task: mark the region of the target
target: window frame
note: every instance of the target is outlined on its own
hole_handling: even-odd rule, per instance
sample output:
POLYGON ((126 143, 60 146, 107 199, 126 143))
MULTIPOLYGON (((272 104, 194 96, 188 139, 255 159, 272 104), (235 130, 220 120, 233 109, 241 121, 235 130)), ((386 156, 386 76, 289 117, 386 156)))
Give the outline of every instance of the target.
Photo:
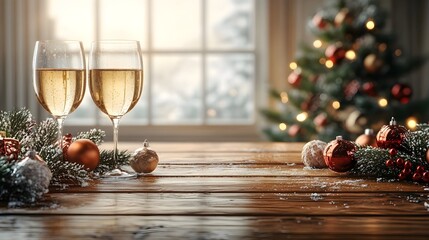
MULTIPOLYGON (((259 141, 263 138, 259 128, 261 121, 257 110, 267 106, 268 64, 268 42, 267 17, 268 5, 266 1, 261 1, 253 0, 254 8, 254 29, 253 33, 254 47, 247 50, 223 49, 210 50, 206 49, 206 0, 201 0, 202 16, 201 23, 202 45, 200 50, 174 50, 174 49, 162 50, 152 49, 152 17, 151 6, 153 0, 147 0, 148 6, 146 15, 147 23, 147 49, 142 50, 142 54, 146 55, 148 76, 149 80, 144 84, 148 89, 148 96, 143 95, 141 101, 148 101, 148 120, 143 124, 132 123, 120 124, 120 137, 121 141, 143 141, 145 137, 153 141, 238 141, 259 141), (153 77, 152 68, 153 55, 161 55, 164 54, 200 54, 202 61, 202 83, 203 119, 201 124, 154 124, 152 121, 152 81, 153 77), (207 110, 205 101, 207 77, 206 70, 207 54, 237 54, 241 53, 252 54, 254 58, 254 69, 253 104, 254 110, 252 123, 246 124, 237 123, 225 124, 208 124, 206 112, 207 110)), ((113 130, 112 126, 100 122, 100 114, 97 110, 95 124, 69 124, 64 126, 64 131, 69 132, 84 131, 90 128, 98 128, 104 130, 107 136, 106 140, 108 141, 112 135, 113 130)), ((99 39, 99 17, 98 8, 99 0, 95 0, 96 19, 95 24, 96 39, 99 39)))

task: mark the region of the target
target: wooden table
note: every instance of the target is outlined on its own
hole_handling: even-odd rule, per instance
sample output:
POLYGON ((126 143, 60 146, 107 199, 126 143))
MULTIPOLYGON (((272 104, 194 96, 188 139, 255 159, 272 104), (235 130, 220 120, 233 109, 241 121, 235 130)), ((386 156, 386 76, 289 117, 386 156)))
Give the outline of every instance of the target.
MULTIPOLYGON (((111 181, 104 180, 91 183, 89 187, 73 187, 65 190, 52 189, 45 200, 36 206, 29 208, 8 209, 3 204, 0 208, 0 239, 260 239, 307 238, 338 239, 366 237, 392 239, 415 238, 429 238, 429 213, 425 205, 429 192, 425 186, 401 182, 387 182, 355 178, 329 171, 304 169, 300 159, 301 143, 154 143, 153 148, 160 154, 160 164, 154 173, 131 180, 111 181)), ((137 144, 128 143, 128 149, 137 149, 137 144)))

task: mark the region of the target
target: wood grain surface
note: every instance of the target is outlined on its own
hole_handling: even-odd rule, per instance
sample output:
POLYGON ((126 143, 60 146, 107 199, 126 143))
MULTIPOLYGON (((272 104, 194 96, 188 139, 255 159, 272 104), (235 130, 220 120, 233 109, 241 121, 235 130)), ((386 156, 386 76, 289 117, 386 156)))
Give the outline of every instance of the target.
MULTIPOLYGON (((43 200, 31 206, 10 209, 4 204, 0 204, 0 239, 363 239, 429 239, 429 214, 428 210, 429 190, 427 186, 406 182, 390 181, 386 179, 371 179, 335 173, 325 169, 308 169, 301 164, 300 153, 303 143, 155 143, 151 145, 160 155, 160 164, 153 173, 126 180, 94 180, 85 187, 74 186, 64 189, 53 185, 43 200)), ((121 143, 123 149, 133 150, 139 147, 140 143, 121 143)), ((109 148, 111 144, 105 144, 102 148, 109 148)))

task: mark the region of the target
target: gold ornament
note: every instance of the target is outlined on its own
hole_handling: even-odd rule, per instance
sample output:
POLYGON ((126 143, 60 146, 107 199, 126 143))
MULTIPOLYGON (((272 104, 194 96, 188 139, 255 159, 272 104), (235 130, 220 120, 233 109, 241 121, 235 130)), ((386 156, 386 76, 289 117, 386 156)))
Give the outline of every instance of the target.
POLYGON ((375 54, 370 54, 364 58, 364 64, 365 70, 369 72, 370 73, 374 73, 379 71, 382 67, 384 63, 382 59, 381 59, 375 54))
POLYGON ((347 118, 345 124, 346 129, 351 132, 357 134, 357 133, 361 133, 364 129, 363 125, 364 126, 368 123, 368 119, 358 110, 354 110, 347 118))
POLYGON ((351 25, 353 22, 353 17, 351 12, 346 8, 344 8, 340 10, 335 17, 334 22, 336 26, 339 26, 345 24, 351 25))
POLYGON ((355 139, 356 144, 357 144, 364 147, 364 146, 368 146, 377 147, 376 138, 376 137, 372 129, 365 129, 365 133, 357 137, 356 141, 355 139))
POLYGON ((131 158, 130 162, 130 166, 138 173, 149 173, 153 171, 154 171, 158 164, 159 160, 159 158, 156 152, 150 149, 148 149, 149 147, 149 143, 146 139, 143 144, 143 148, 140 148, 135 151, 131 158))
POLYGON ((86 139, 80 139, 70 144, 67 150, 67 156, 66 160, 70 162, 74 162, 83 165, 87 170, 91 171, 95 169, 98 165, 100 160, 100 154, 97 145, 90 140, 86 139))

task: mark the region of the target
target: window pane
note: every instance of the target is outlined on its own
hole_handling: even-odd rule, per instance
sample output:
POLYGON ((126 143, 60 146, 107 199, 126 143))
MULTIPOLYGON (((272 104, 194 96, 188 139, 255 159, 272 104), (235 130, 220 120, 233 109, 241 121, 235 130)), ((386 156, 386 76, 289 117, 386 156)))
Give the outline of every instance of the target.
POLYGON ((147 29, 146 25, 147 21, 147 1, 137 0, 103 0, 99 1, 100 27, 99 25, 100 34, 99 39, 122 39, 139 40, 141 45, 142 49, 146 49, 147 45, 147 29))
POLYGON ((206 114, 208 123, 253 123, 254 105, 254 58, 252 54, 213 54, 208 56, 207 63, 207 71, 206 98, 207 110, 206 114))
POLYGON ((244 48, 248 49, 254 47, 254 39, 253 35, 254 31, 254 0, 207 0, 207 43, 209 48, 244 48))
POLYGON ((202 86, 201 59, 200 55, 192 54, 170 55, 156 55, 153 59, 153 71, 152 104, 153 120, 154 124, 190 124, 202 122, 202 96, 201 92, 202 86))
POLYGON ((76 110, 67 117, 64 123, 66 125, 94 125, 96 122, 96 118, 97 114, 96 114, 98 110, 92 100, 89 92, 89 88, 87 86, 84 98, 82 102, 76 110))
MULTIPOLYGON (((94 6, 94 0, 47 0, 48 14, 52 24, 52 29, 46 31, 50 34, 53 34, 52 38, 67 40, 79 40, 83 42, 85 50, 89 50, 90 43, 94 38, 95 29, 94 24, 96 20, 94 16, 95 11, 94 6)), ((42 26, 46 28, 50 26, 42 26)))
POLYGON ((148 120, 148 108, 149 90, 148 86, 149 82, 149 75, 148 73, 149 71, 147 63, 147 56, 143 54, 144 71, 143 69, 144 74, 143 89, 142 95, 139 101, 135 107, 122 118, 121 123, 122 124, 147 124, 148 120))
POLYGON ((152 2, 152 32, 153 30, 152 39, 152 44, 155 49, 197 49, 201 48, 201 0, 156 0, 152 2))

